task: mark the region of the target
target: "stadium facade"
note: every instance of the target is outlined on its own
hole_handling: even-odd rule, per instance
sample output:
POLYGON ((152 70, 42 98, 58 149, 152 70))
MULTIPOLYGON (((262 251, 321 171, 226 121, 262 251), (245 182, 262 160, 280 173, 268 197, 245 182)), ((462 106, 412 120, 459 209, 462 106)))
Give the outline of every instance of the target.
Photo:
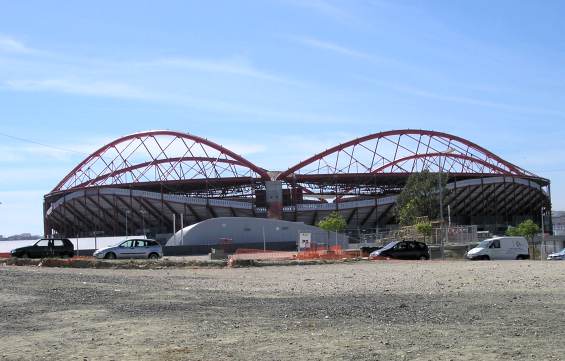
POLYGON ((479 229, 499 233, 529 217, 540 224, 544 218, 546 231, 551 229, 551 208, 550 181, 509 162, 473 142, 451 134, 425 130, 405 129, 377 133, 358 138, 325 150, 283 171, 270 171, 211 141, 194 135, 167 130, 147 131, 121 137, 95 151, 66 175, 44 199, 44 229, 46 235, 56 234, 68 237, 100 235, 109 236, 144 234, 165 239, 183 227, 212 218, 225 217, 248 217, 271 218, 314 225, 331 211, 338 211, 346 218, 350 235, 360 234, 396 224, 394 208, 396 199, 411 173, 426 170, 448 178, 444 213, 449 209, 452 224, 478 225, 479 229))

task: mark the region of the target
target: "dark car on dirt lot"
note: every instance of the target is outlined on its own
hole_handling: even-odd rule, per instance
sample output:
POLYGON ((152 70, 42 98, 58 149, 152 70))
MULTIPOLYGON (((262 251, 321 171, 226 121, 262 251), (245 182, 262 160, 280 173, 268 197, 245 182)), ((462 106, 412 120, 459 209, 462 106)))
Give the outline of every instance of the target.
POLYGON ((416 241, 394 241, 371 253, 369 259, 379 259, 386 258, 408 260, 426 260, 430 259, 429 249, 425 243, 416 241))
POLYGON ((11 257, 28 258, 62 257, 74 257, 74 246, 70 240, 66 239, 40 239, 34 245, 17 248, 11 251, 11 257))

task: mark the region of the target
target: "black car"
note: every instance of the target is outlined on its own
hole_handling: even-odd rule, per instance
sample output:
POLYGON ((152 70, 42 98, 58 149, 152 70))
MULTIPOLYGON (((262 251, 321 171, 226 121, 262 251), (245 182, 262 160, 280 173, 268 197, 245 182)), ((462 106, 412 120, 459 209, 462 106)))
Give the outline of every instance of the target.
POLYGON ((70 240, 66 239, 39 239, 34 245, 17 248, 11 251, 11 257, 30 258, 60 257, 74 257, 74 246, 70 240))
POLYGON ((389 243, 382 248, 375 251, 370 254, 370 259, 378 259, 382 257, 387 258, 410 260, 428 260, 430 257, 429 249, 425 243, 416 241, 394 241, 389 243))

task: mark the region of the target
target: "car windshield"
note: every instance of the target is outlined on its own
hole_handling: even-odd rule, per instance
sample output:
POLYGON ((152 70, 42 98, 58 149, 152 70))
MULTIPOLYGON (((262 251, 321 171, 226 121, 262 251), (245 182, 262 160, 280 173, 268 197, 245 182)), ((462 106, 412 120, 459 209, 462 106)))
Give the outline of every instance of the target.
POLYGON ((565 248, 563 249, 559 252, 558 253, 558 254, 565 255, 565 248))
POLYGON ((480 248, 488 248, 490 246, 491 240, 484 240, 480 242, 477 247, 480 248))
POLYGON ((387 250, 392 248, 397 244, 399 243, 396 241, 394 241, 389 243, 388 244, 381 248, 381 250, 387 250))

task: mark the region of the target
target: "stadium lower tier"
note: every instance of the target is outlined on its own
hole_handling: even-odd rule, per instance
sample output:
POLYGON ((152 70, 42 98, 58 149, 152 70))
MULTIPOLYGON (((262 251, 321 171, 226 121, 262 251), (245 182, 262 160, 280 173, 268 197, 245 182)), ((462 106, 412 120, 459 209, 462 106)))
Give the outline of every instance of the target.
MULTIPOLYGON (((218 217, 267 217, 267 208, 256 207, 253 201, 195 197, 138 189, 100 186, 48 195, 45 199, 44 206, 45 235, 56 234, 66 237, 89 236, 96 234, 100 236, 119 236, 131 234, 145 234, 160 239, 166 239, 181 227, 218 217)), ((539 225, 543 207, 550 209, 549 193, 536 182, 523 178, 499 176, 464 180, 448 184, 444 210, 446 217, 448 208, 452 224, 477 225, 479 229, 501 234, 509 225, 515 225, 526 219, 534 219, 539 225)), ((315 225, 332 211, 339 211, 347 221, 348 229, 363 232, 396 224, 395 206, 397 194, 378 197, 369 196, 352 198, 342 197, 336 202, 305 203, 282 207, 281 218, 288 221, 302 222, 308 225, 315 225)))

